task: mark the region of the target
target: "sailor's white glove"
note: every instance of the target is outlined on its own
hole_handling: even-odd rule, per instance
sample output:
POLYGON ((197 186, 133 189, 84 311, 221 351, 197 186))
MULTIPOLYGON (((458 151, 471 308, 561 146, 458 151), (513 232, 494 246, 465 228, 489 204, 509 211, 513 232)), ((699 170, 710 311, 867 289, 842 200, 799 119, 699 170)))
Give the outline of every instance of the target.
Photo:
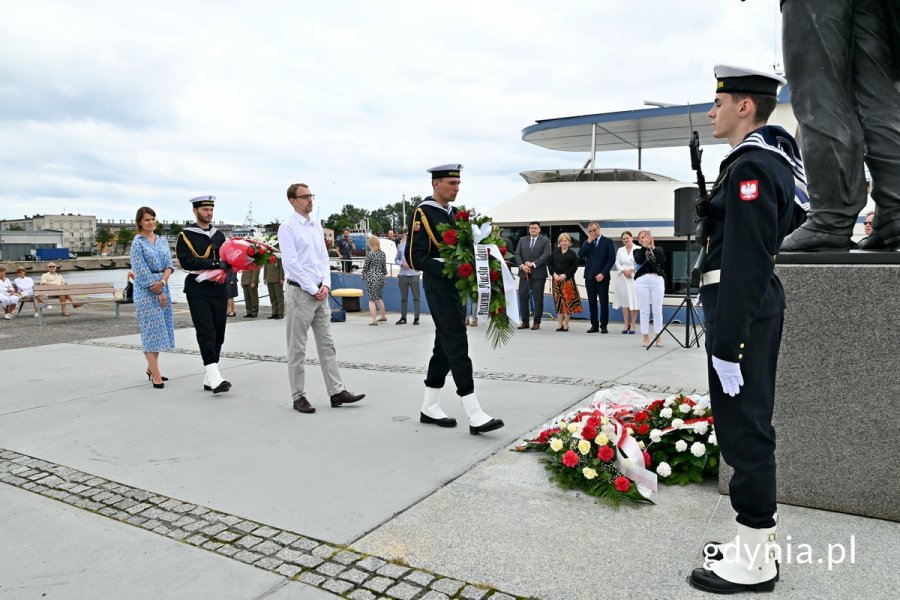
POLYGON ((720 380, 724 392, 728 395, 734 397, 740 392, 740 388, 744 383, 739 363, 725 361, 713 356, 712 359, 712 365, 716 372, 720 380))

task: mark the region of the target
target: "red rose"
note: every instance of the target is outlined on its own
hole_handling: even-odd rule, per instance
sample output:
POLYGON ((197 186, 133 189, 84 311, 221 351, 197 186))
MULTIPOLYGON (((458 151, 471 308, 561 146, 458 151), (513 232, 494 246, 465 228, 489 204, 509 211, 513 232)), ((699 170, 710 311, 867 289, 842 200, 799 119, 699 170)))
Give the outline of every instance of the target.
POLYGON ((653 402, 647 407, 648 412, 649 411, 654 411, 662 408, 664 404, 663 400, 657 400, 653 402))
POLYGON ((643 454, 645 463, 645 467, 650 467, 652 463, 652 460, 650 455, 647 451, 643 451, 643 454))
POLYGON ((253 256, 255 255, 255 251, 253 247, 251 247, 247 249, 247 255, 252 257, 253 256))
POLYGON ((468 211, 462 210, 463 211, 458 211, 456 214, 456 220, 461 221, 468 221, 470 216, 468 211))
POLYGON ((597 433, 595 428, 589 425, 585 425, 581 433, 583 439, 589 441, 593 441, 597 437, 597 433))
POLYGON ((614 484, 617 490, 623 493, 628 492, 631 486, 631 482, 627 477, 623 476, 619 476, 614 480, 614 484))
POLYGON ((458 268, 458 272, 461 277, 466 278, 471 276, 474 272, 474 268, 471 264, 467 263, 462 263, 458 268))
POLYGON ((276 261, 277 260, 275 255, 271 255, 269 258, 269 263, 274 264, 276 261))
POLYGON ((614 452, 612 448, 608 445, 604 445, 599 449, 598 453, 598 457, 601 461, 606 462, 610 462, 614 456, 614 452))
POLYGON ((500 273, 497 271, 492 271, 490 274, 490 279, 493 283, 494 282, 498 281, 500 278, 500 273))
POLYGON ((506 251, 506 247, 501 245, 502 246, 498 246, 498 250, 500 251, 501 255, 505 255, 506 251))
POLYGON ((544 430, 538 435, 537 442, 541 444, 547 444, 552 434, 551 430, 544 430))
POLYGON ((638 427, 637 432, 641 435, 645 435, 649 433, 650 429, 649 425, 645 423, 641 423, 638 427))
POLYGON ((568 450, 563 456, 562 461, 564 465, 568 467, 573 468, 577 465, 579 460, 577 454, 572 450, 568 450))
POLYGON ((449 229, 443 233, 442 237, 445 244, 453 245, 457 243, 458 239, 458 234, 457 230, 453 229, 449 229))

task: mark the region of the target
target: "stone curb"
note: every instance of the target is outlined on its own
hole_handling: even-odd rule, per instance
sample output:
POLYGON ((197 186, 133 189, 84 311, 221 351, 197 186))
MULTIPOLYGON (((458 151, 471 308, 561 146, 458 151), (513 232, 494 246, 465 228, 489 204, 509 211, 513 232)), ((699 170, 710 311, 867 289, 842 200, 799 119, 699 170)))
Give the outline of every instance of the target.
POLYGON ((486 584, 462 581, 355 551, 351 548, 334 544, 177 499, 130 486, 68 467, 12 451, 0 448, 0 482, 68 504, 241 562, 327 591, 350 600, 539 600, 504 593, 486 584))

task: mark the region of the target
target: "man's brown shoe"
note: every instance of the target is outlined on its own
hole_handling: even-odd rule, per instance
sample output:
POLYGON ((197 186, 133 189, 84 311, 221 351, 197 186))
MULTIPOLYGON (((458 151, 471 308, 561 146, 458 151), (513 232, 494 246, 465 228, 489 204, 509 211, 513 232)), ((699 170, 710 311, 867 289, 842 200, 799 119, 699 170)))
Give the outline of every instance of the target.
POLYGON ((531 330, 539 330, 540 328, 540 323, 534 323, 531 328, 531 330))
POLYGON ((298 411, 302 413, 314 413, 317 409, 311 405, 305 397, 301 397, 301 398, 293 402, 293 408, 298 411))
POLYGON ((354 403, 364 398, 365 394, 356 395, 346 390, 344 390, 339 393, 331 396, 330 400, 332 407, 338 407, 344 404, 354 403))
POLYGON ((521 330, 530 328, 528 322, 523 321, 517 328, 517 329, 521 330))

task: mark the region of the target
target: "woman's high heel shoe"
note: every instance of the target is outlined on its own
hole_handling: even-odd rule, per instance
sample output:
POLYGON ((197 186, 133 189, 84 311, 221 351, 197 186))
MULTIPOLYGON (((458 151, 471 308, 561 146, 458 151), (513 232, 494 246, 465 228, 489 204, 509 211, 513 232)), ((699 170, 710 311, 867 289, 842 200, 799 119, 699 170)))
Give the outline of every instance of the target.
MULTIPOLYGON (((146 372, 149 381, 150 380, 152 383, 152 375, 150 370, 148 369, 146 372)), ((164 376, 161 376, 161 380, 164 381, 168 381, 168 378, 164 376)))
POLYGON ((162 383, 153 383, 151 379, 152 386, 157 389, 161 389, 164 388, 165 384, 161 382, 162 383))

